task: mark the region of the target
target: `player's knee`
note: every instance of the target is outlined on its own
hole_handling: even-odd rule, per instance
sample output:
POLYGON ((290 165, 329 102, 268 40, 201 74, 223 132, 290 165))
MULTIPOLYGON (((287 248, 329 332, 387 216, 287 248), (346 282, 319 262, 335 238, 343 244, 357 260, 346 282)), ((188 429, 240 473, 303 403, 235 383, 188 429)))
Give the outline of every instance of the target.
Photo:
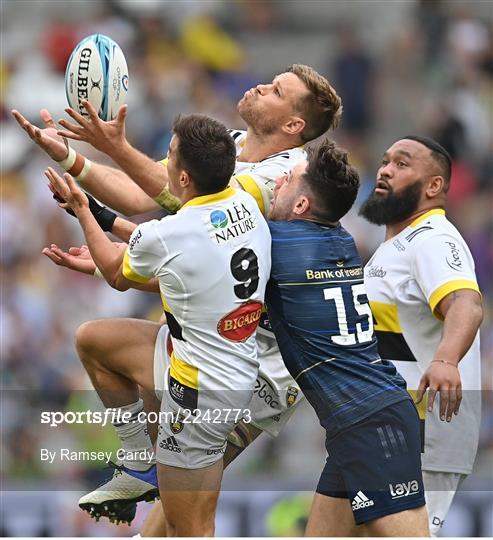
POLYGON ((75 334, 75 345, 83 362, 87 354, 88 354, 96 348, 99 338, 100 331, 98 327, 98 321, 87 321, 78 327, 75 334))

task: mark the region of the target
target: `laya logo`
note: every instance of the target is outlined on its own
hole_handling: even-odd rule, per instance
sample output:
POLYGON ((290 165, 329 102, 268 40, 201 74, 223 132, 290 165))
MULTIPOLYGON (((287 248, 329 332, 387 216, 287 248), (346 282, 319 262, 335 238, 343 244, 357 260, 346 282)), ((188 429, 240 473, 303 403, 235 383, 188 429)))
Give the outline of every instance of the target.
POLYGON ((222 229, 228 225, 228 218, 225 212, 224 212, 220 210, 214 210, 210 215, 210 219, 211 223, 215 229, 222 229))
POLYGON ((262 304, 259 302, 250 302, 243 305, 224 316, 217 324, 217 332, 223 337, 231 341, 238 342, 242 342, 248 339, 256 330, 260 321, 262 313, 262 304))
POLYGON ((389 488, 392 499, 395 499, 405 497, 419 493, 419 486, 418 481, 414 480, 406 483, 389 484, 389 488))
POLYGON ((446 242, 450 249, 450 256, 447 257, 446 260, 449 267, 455 270, 460 271, 462 270, 462 262, 460 256, 460 252, 455 243, 451 242, 446 242))
POLYGON ((129 81, 129 77, 126 75, 125 74, 122 78, 122 85, 125 91, 128 91, 129 81))

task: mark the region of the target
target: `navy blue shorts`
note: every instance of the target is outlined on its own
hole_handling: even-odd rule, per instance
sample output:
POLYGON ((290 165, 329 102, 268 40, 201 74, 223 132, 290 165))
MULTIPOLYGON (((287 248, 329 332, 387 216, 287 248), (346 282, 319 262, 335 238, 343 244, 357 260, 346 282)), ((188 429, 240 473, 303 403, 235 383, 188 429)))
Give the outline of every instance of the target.
POLYGON ((379 517, 422 506, 425 502, 421 466, 421 453, 420 426, 418 414, 413 403, 409 398, 376 412, 372 416, 349 427, 331 439, 326 441, 326 447, 329 455, 316 490, 320 494, 333 497, 346 498, 350 500, 356 525, 362 524, 379 517))

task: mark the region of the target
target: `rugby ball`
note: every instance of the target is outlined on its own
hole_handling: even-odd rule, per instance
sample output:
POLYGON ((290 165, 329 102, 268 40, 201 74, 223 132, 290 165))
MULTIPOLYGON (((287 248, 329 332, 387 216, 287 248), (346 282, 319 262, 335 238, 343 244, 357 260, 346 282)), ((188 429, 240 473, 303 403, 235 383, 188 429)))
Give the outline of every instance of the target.
POLYGON ((119 109, 125 102, 129 82, 128 71, 125 56, 117 43, 107 36, 100 34, 94 34, 83 39, 75 47, 68 62, 65 75, 65 90, 69 106, 85 117, 89 115, 81 103, 86 98, 98 112, 98 116, 105 121, 114 119, 119 109))

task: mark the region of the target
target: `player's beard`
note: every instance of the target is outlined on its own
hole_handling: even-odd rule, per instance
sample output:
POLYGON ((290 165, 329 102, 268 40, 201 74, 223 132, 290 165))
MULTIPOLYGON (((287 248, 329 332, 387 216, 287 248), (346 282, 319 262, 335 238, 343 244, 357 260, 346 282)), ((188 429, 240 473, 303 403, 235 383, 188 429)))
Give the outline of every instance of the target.
POLYGON ((382 195, 373 191, 360 208, 359 213, 363 217, 370 222, 379 225, 385 225, 398 223, 403 221, 416 212, 418 208, 422 190, 422 181, 418 180, 397 193, 391 190, 385 195, 382 195))
POLYGON ((268 136, 274 133, 277 128, 276 122, 272 119, 258 111, 253 103, 241 100, 238 106, 238 112, 240 116, 252 131, 256 134, 262 137, 268 136))

